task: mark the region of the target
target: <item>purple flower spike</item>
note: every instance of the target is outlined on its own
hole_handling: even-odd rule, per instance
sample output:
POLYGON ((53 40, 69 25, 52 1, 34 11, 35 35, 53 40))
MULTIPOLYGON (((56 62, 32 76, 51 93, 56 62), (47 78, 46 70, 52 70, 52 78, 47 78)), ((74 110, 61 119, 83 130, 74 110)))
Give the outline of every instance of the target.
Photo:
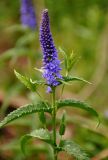
POLYGON ((36 27, 36 21, 35 10, 33 5, 32 0, 21 0, 21 10, 20 8, 21 16, 21 21, 23 26, 28 27, 29 27, 34 30, 36 27))
MULTIPOLYGON (((60 84, 61 83, 57 81, 57 78, 62 79, 62 77, 60 73, 61 68, 60 67, 60 60, 58 58, 57 51, 54 44, 52 36, 50 29, 49 18, 48 14, 48 10, 46 9, 45 9, 42 14, 42 20, 40 28, 40 40, 41 46, 43 53, 43 76, 46 80, 48 85, 51 87, 53 86, 54 87, 60 84)), ((50 88, 48 86, 48 92, 51 92, 50 88)))

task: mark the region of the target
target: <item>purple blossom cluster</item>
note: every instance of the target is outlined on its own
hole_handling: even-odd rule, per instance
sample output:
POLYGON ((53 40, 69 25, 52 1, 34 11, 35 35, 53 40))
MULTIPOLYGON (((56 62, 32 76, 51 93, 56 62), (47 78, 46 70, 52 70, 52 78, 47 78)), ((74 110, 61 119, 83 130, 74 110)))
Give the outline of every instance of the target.
POLYGON ((45 9, 42 14, 42 20, 40 28, 40 40, 41 46, 43 53, 43 76, 46 80, 48 85, 51 86, 47 88, 49 92, 51 88, 50 87, 55 86, 59 85, 60 83, 57 79, 57 78, 61 79, 62 77, 60 73, 61 68, 60 67, 60 59, 59 61, 57 51, 56 49, 53 41, 52 34, 51 35, 49 20, 48 11, 49 10, 45 9))
POLYGON ((36 19, 35 10, 33 5, 32 0, 21 0, 21 10, 20 8, 21 16, 21 21, 23 26, 28 27, 29 27, 34 30, 36 27, 36 19))

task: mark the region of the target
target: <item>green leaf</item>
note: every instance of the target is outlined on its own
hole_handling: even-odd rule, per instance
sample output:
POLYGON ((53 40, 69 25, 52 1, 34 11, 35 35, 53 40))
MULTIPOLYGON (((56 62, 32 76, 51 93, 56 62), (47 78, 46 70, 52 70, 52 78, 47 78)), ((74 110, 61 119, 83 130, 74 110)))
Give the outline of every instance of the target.
POLYGON ((42 124, 45 125, 46 125, 46 119, 44 111, 40 111, 42 112, 39 112, 39 118, 42 124))
POLYGON ((86 80, 82 78, 77 77, 67 76, 65 77, 64 75, 62 82, 69 82, 76 81, 80 81, 91 84, 91 83, 86 80))
POLYGON ((72 50, 72 53, 70 55, 66 54, 64 50, 63 49, 59 47, 60 54, 61 53, 62 53, 64 57, 65 66, 66 72, 66 74, 67 76, 73 67, 78 61, 80 57, 79 57, 75 55, 74 54, 72 50))
POLYGON ((60 100, 55 103, 57 103, 57 107, 58 109, 63 107, 67 107, 68 106, 82 109, 87 111, 92 115, 98 118, 99 120, 99 116, 97 112, 86 103, 81 101, 71 99, 67 99, 65 100, 60 100))
POLYGON ((67 67, 68 73, 72 70, 72 69, 74 65, 78 62, 80 57, 76 56, 73 52, 72 50, 72 52, 68 58, 68 69, 67 67))
POLYGON ((28 115, 34 113, 43 111, 46 112, 51 113, 52 110, 49 105, 47 105, 43 102, 41 102, 37 104, 28 104, 19 108, 16 110, 7 115, 0 123, 0 128, 9 123, 12 121, 16 120, 17 119, 26 115, 28 115))
POLYGON ((60 124, 59 133, 61 136, 64 135, 66 126, 66 115, 65 110, 62 116, 62 118, 60 124))
POLYGON ((62 140, 60 144, 61 150, 66 152, 70 155, 75 157, 76 159, 81 160, 90 160, 90 159, 87 154, 79 145, 72 141, 67 140, 67 142, 65 139, 63 142, 62 140))
POLYGON ((59 46, 59 51, 63 54, 64 58, 65 66, 66 71, 68 67, 68 57, 64 50, 60 47, 59 46))
POLYGON ((29 89, 33 91, 36 91, 37 83, 35 82, 34 84, 33 81, 31 79, 18 73, 15 69, 14 72, 17 78, 29 89))
POLYGON ((51 143, 51 137, 49 131, 45 129, 41 128, 42 129, 37 129, 33 131, 29 134, 24 135, 21 139, 21 149, 23 152, 24 154, 25 152, 25 147, 28 140, 32 138, 37 138, 44 141, 48 143, 51 143))

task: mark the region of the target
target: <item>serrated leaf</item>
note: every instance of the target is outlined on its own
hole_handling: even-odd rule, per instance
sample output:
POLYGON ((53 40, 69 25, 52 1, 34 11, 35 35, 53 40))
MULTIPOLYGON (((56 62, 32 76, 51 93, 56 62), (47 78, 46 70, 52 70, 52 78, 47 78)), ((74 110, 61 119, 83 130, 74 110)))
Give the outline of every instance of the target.
POLYGON ((91 84, 90 82, 82 78, 78 77, 66 76, 64 76, 62 80, 62 82, 69 82, 76 81, 80 81, 91 84))
POLYGON ((43 111, 46 112, 51 113, 52 109, 51 109, 50 105, 47 105, 43 102, 41 102, 37 104, 28 104, 19 108, 16 110, 7 115, 0 123, 0 128, 14 120, 15 120, 26 115, 28 115, 34 113, 43 111))
POLYGON ((33 83, 33 81, 29 78, 25 76, 22 75, 15 70, 14 71, 14 72, 17 78, 29 89, 33 91, 36 91, 37 83, 33 83))
POLYGON ((68 106, 82 109, 87 111, 92 115, 98 118, 99 121, 99 116, 97 112, 91 107, 89 107, 91 106, 86 103, 81 101, 71 99, 67 99, 65 100, 61 100, 57 101, 57 107, 58 109, 64 107, 68 107, 68 106))
POLYGON ((51 143, 51 137, 49 131, 45 129, 41 128, 42 129, 37 129, 33 131, 29 134, 24 135, 21 139, 21 148, 23 152, 24 154, 25 152, 25 147, 28 140, 32 138, 37 138, 44 141, 48 143, 51 143))
POLYGON ((65 139, 63 142, 62 140, 60 144, 61 150, 66 152, 70 155, 75 157, 76 159, 81 160, 90 160, 90 159, 87 154, 79 145, 72 141, 67 140, 67 142, 65 139))

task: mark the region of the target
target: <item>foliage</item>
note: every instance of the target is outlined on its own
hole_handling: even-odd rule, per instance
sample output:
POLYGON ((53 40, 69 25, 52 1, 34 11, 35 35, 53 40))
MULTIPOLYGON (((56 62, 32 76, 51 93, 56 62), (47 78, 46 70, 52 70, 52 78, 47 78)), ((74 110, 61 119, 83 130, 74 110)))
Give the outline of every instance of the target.
MULTIPOLYGON (((104 58, 104 54, 101 54, 101 58, 97 49, 98 42, 101 40, 101 36, 106 24, 107 12, 107 1, 94 1, 86 2, 85 0, 81 1, 72 1, 68 3, 67 1, 59 1, 57 5, 54 1, 45 0, 45 5, 49 10, 52 21, 51 24, 53 33, 54 32, 56 44, 64 47, 65 48, 69 48, 66 52, 67 57, 71 57, 70 50, 74 49, 75 52, 80 53, 82 58, 78 64, 78 69, 76 68, 77 75, 83 75, 84 79, 89 79, 98 67, 98 60, 104 58)), ((23 77, 26 77, 31 85, 35 82, 38 83, 33 79, 39 78, 37 73, 34 74, 31 68, 35 66, 35 62, 38 65, 40 54, 38 53, 39 47, 37 38, 37 34, 25 29, 18 25, 19 21, 19 1, 13 1, 13 2, 6 0, 0 2, 0 15, 1 23, 0 21, 1 35, 3 38, 0 42, 2 41, 1 46, 1 52, 3 47, 9 44, 9 48, 14 46, 14 48, 7 51, 0 55, 0 67, 2 67, 0 74, 4 76, 0 79, 1 88, 5 88, 6 94, 4 101, 5 105, 9 106, 12 98, 14 99, 15 95, 17 94, 29 96, 29 91, 24 89, 23 85, 19 84, 14 77, 12 68, 15 68, 25 75, 27 75, 23 77), (29 57, 32 66, 27 66, 30 64, 24 64, 24 69, 18 58, 22 58, 24 57, 29 57), (5 26, 10 26, 9 30, 5 30, 5 26), (16 85, 19 85, 18 93, 16 85)), ((89 143, 89 139, 82 142, 85 137, 89 137, 90 131, 87 132, 86 136, 82 132, 81 136, 79 126, 82 126, 82 128, 86 128, 84 125, 85 123, 76 118, 75 129, 78 125, 77 132, 77 140, 79 137, 79 144, 80 144, 89 150, 90 155, 92 152, 92 156, 96 154, 100 151, 107 147, 107 143, 104 147, 104 142, 99 140, 94 146, 93 142, 89 143), (91 146, 92 150, 89 149, 91 146), (88 143, 85 142, 88 141, 88 143)), ((101 106, 107 106, 107 97, 104 95, 107 95, 106 89, 107 79, 107 75, 106 75, 103 82, 89 100, 92 101, 97 108, 103 115, 105 109, 104 125, 106 126, 107 120, 106 111, 105 107, 101 109, 101 106), (100 94, 100 90, 102 91, 100 94)), ((87 82, 83 79, 73 75, 74 70, 71 77, 71 69, 68 78, 66 74, 64 77, 64 81, 61 81, 61 85, 69 85, 73 84, 74 80, 87 82)), ((69 86, 65 88, 68 94, 72 91, 76 94, 82 87, 86 86, 86 83, 81 83, 79 85, 75 82, 72 88, 69 86)), ((45 128, 43 123, 45 120, 47 124, 48 122, 46 116, 43 112, 39 112, 39 118, 45 128)), ((23 118, 18 120, 27 126, 28 118, 27 119, 23 118)), ((36 7, 39 6, 43 8, 41 1, 37 0, 36 3, 36 7)), ((106 136, 102 138, 107 141, 105 137, 107 137, 103 130, 99 131, 106 136)), ((17 156, 21 152, 17 151, 14 160, 15 160, 17 156)), ((94 124, 92 128, 88 122, 87 126, 90 126, 90 130, 93 130, 94 124)), ((77 106, 73 105, 69 107, 82 108, 77 106)), ((91 115, 97 116, 90 110, 91 115)), ((98 134, 91 136, 97 138, 98 134)), ((31 121, 30 129, 32 130, 32 123, 31 121)), ((77 58, 73 56, 73 60, 77 59, 77 58)), ((95 88, 95 84, 90 86, 95 88)), ((34 122, 38 123, 37 118, 34 122)), ((35 91, 37 91, 37 83, 35 91)), ((74 120, 74 112, 73 114, 73 122, 74 120)), ((43 91, 43 88, 38 91, 43 91)), ((63 50, 61 48, 60 54, 63 50)), ((7 108, 5 115, 8 111, 7 108)), ((38 16, 41 13, 37 13, 38 16)), ((101 76, 98 74, 98 78, 101 76)), ((39 87, 41 84, 39 81, 39 87)), ((3 116, 0 114, 0 118, 3 116)), ((85 109, 88 113, 87 108, 85 109)), ((60 126, 62 123, 60 121, 60 126)), ((23 159, 22 157, 18 159, 23 159)), ((37 116, 33 114, 33 116, 37 116)), ((66 70, 66 63, 65 68, 66 70)), ((64 106, 67 107, 68 105, 64 106)), ((44 84, 41 85, 44 86, 44 84)), ((50 99, 47 100, 50 101, 50 99)))
POLYGON ((79 145, 72 141, 67 140, 67 142, 65 139, 63 142, 62 140, 60 146, 62 150, 67 152, 68 154, 73 155, 75 155, 73 156, 77 158, 75 159, 82 160, 91 160, 87 157, 89 156, 81 149, 79 145))
MULTIPOLYGON (((49 113, 53 116, 56 116, 55 108, 55 106, 57 110, 62 107, 67 106, 72 106, 74 107, 83 109, 89 112, 93 115, 97 117, 98 117, 98 115, 96 111, 92 109, 89 105, 83 102, 70 99, 64 100, 60 100, 55 103, 54 94, 53 97, 52 106, 45 102, 40 102, 37 104, 29 104, 25 106, 23 106, 16 110, 12 112, 0 123, 0 127, 2 127, 8 123, 9 123, 14 120, 24 116, 30 114, 37 112, 40 112, 41 116, 40 115, 40 119, 44 125, 45 123, 45 117, 44 112, 48 112, 49 113)), ((87 160, 89 159, 86 154, 87 153, 83 152, 77 144, 71 141, 64 141, 61 139, 59 144, 60 148, 59 149, 55 146, 57 145, 55 140, 56 136, 55 131, 56 128, 53 128, 53 140, 51 137, 49 132, 45 129, 41 129, 33 131, 31 133, 24 136, 21 141, 21 147, 24 153, 26 141, 30 139, 31 137, 38 138, 48 143, 53 147, 55 156, 55 160, 57 159, 57 153, 62 150, 65 151, 71 155, 75 156, 76 158, 80 160, 81 159, 87 160)), ((33 87, 34 87, 34 83, 31 82, 28 78, 23 76, 17 72, 15 70, 15 73, 18 79, 28 88, 33 91, 35 91, 33 87)), ((64 135, 65 131, 65 126, 66 128, 65 121, 65 116, 64 113, 61 121, 59 133, 61 136, 64 135)), ((55 125, 54 119, 53 119, 54 127, 55 125)), ((54 93, 53 89, 52 87, 53 95, 54 93)), ((38 82, 37 85, 39 85, 38 82)))

